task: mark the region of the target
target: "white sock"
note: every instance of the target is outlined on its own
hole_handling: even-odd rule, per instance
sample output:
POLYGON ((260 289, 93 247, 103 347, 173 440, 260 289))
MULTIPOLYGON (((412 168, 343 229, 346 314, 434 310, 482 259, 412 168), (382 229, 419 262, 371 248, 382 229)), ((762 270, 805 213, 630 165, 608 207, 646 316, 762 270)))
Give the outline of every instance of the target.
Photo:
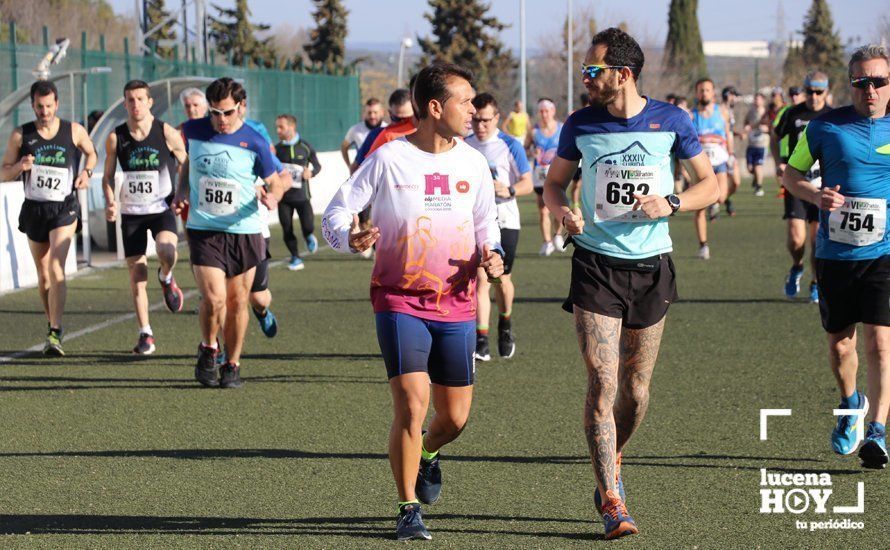
POLYGON ((150 325, 145 325, 139 329, 140 335, 144 333, 150 336, 154 336, 151 328, 150 325))
POLYGON ((160 272, 159 270, 159 280, 165 284, 170 284, 173 279, 173 276, 172 269, 167 275, 163 275, 162 269, 160 272))
POLYGON ((208 344, 202 341, 202 345, 206 348, 217 349, 217 343, 215 342, 212 344, 208 344))

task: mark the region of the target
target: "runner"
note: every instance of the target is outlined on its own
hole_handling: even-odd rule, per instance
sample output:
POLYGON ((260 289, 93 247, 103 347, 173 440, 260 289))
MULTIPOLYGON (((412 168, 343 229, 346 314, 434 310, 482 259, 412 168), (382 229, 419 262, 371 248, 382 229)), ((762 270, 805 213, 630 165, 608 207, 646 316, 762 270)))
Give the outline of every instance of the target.
POLYGON ((769 123, 767 118, 766 101, 764 94, 758 92, 754 97, 754 101, 745 118, 744 132, 747 139, 746 160, 748 172, 753 176, 752 186, 754 187, 754 195, 758 197, 764 196, 763 185, 763 166, 767 147, 770 141, 769 130, 769 123))
MULTIPOLYGON (((786 238, 787 248, 792 260, 792 265, 785 280, 784 289, 785 296, 791 300, 800 292, 800 284, 804 270, 804 261, 806 242, 809 235, 810 247, 810 260, 812 271, 812 278, 809 289, 809 298, 811 302, 818 303, 819 297, 817 284, 815 246, 819 217, 819 208, 788 193, 784 193, 784 213, 783 217, 786 221, 786 238)), ((775 136, 780 140, 787 138, 787 150, 793 151, 809 122, 832 109, 826 103, 826 95, 828 88, 828 75, 818 70, 809 72, 805 80, 806 102, 789 107, 780 117, 778 125, 774 128, 775 136)), ((806 175, 817 186, 821 184, 819 164, 817 161, 806 175)), ((780 159, 781 164, 780 169, 783 173, 788 160, 786 155, 780 159)))
POLYGON ((528 133, 525 139, 525 148, 533 154, 534 158, 533 180, 534 190, 537 195, 537 203, 539 214, 539 227, 544 241, 539 251, 541 256, 549 256, 555 251, 564 252, 564 244, 562 234, 562 223, 560 219, 556 219, 554 228, 551 221, 551 213, 543 200, 543 187, 550 164, 556 155, 562 124, 556 118, 556 105, 548 98, 543 98, 538 101, 538 121, 528 133))
POLYGON ((306 242, 308 252, 313 255, 318 249, 318 241, 314 234, 314 214, 311 203, 310 180, 321 171, 321 167, 314 148, 297 133, 297 120, 292 114, 281 114, 276 119, 276 131, 280 141, 275 147, 275 155, 288 171, 292 179, 291 187, 278 203, 278 215, 282 230, 284 242, 291 255, 288 267, 291 271, 301 270, 305 267, 298 250, 298 242, 293 229, 293 214, 297 212, 303 236, 306 242))
MULTIPOLYGON (((888 463, 885 426, 890 405, 890 310, 887 306, 890 295, 890 234, 887 230, 887 204, 890 199, 890 118, 886 117, 890 90, 887 52, 882 46, 868 45, 855 50, 849 64, 852 105, 821 114, 807 125, 789 160, 782 183, 792 194, 821 208, 816 248, 821 320, 828 337, 830 362, 841 396, 840 409, 855 409, 868 414, 869 422, 859 454, 863 467, 881 469, 888 463), (868 368, 868 399, 856 386, 858 363, 856 326, 862 322, 868 368), (821 170, 821 187, 806 176, 818 160, 821 170)), ((831 446, 836 453, 846 455, 854 453, 862 436, 861 424, 856 415, 842 415, 831 435, 831 446)))
POLYGON ((30 88, 30 98, 35 120, 12 130, 2 164, 2 181, 23 180, 25 196, 19 218, 19 230, 27 235, 38 278, 38 289, 48 324, 47 334, 43 351, 45 355, 64 356, 62 319, 67 295, 65 265, 75 232, 80 223, 80 207, 76 195, 76 189, 86 189, 97 161, 97 155, 86 131, 80 124, 58 118, 58 92, 54 84, 48 81, 37 81, 30 88), (84 169, 77 173, 79 150, 84 156, 84 169))
POLYGON ((153 354, 156 348, 154 335, 150 325, 147 286, 148 280, 147 239, 150 232, 155 242, 159 266, 157 274, 167 309, 174 313, 181 311, 183 304, 183 295, 174 278, 173 271, 177 261, 178 236, 175 217, 169 206, 174 194, 173 178, 177 163, 183 164, 187 157, 181 134, 176 129, 153 116, 151 112, 153 101, 148 84, 140 80, 131 80, 124 87, 124 103, 128 116, 127 121, 115 128, 106 138, 106 156, 102 183, 106 207, 106 219, 112 223, 120 213, 124 253, 129 271, 131 291, 138 329, 138 341, 132 352, 142 355, 153 354), (115 174, 119 163, 125 176, 120 191, 120 205, 115 190, 115 174))
MULTIPOLYGON (((773 91, 772 98, 768 112, 771 127, 773 130, 781 123, 784 112, 792 106, 805 102, 805 96, 801 87, 793 86, 788 90, 791 103, 785 104, 782 94, 782 89, 777 87, 773 91)), ((771 143, 771 154, 775 162, 775 168, 778 180, 781 181, 784 166, 782 159, 787 159, 790 155, 790 151, 788 147, 788 136, 780 140, 775 138, 773 133, 771 143)), ((779 187, 779 197, 784 197, 785 189, 781 184, 779 187)))
POLYGON ((529 117, 525 110, 522 100, 516 100, 513 105, 513 109, 504 120, 501 130, 507 134, 521 141, 524 140, 528 132, 529 117))
MULTIPOLYGON (((695 85, 697 104, 692 113, 692 121, 703 149, 708 158, 715 173, 720 191, 718 200, 709 207, 708 217, 712 220, 716 218, 719 211, 719 204, 724 203, 728 192, 727 164, 729 157, 729 150, 731 130, 714 102, 714 82, 706 78, 698 81, 695 85)), ((700 247, 698 254, 699 259, 707 260, 711 257, 707 239, 707 221, 705 209, 694 213, 694 223, 700 247)))
POLYGON ((721 93, 722 103, 719 104, 720 111, 723 118, 727 123, 728 127, 727 132, 727 150, 729 154, 727 161, 727 193, 725 204, 727 214, 732 218, 736 213, 731 198, 737 191, 741 183, 740 169, 738 165, 734 147, 735 138, 742 135, 736 131, 736 121, 734 109, 739 96, 738 92, 733 86, 723 87, 721 93))
POLYGON ((363 121, 356 124, 349 128, 340 148, 341 154, 347 166, 351 168, 352 164, 349 158, 349 149, 354 148, 357 152, 361 147, 369 133, 376 128, 384 128, 388 125, 383 119, 383 109, 382 102, 376 98, 371 98, 366 101, 365 105, 363 121))
POLYGON ((658 351, 668 306, 677 299, 667 218, 678 211, 696 211, 716 201, 719 190, 708 158, 702 150, 688 115, 679 108, 637 94, 637 82, 644 63, 643 51, 632 37, 615 27, 595 34, 582 67, 582 78, 593 105, 569 116, 560 138, 558 155, 551 166, 545 186, 545 200, 554 213, 563 219, 576 247, 572 261, 572 280, 569 296, 563 307, 574 315, 581 353, 587 365, 588 387, 585 409, 585 429, 596 479, 595 503, 603 519, 607 540, 639 532, 627 510, 620 467, 623 448, 644 417, 648 404, 648 388, 658 351), (565 191, 581 159, 584 165, 581 212, 571 210, 565 191), (673 157, 682 159, 696 183, 680 195, 673 195, 673 157))
MULTIPOLYGON (((192 120, 207 117, 208 105, 204 92, 197 88, 192 87, 182 91, 180 95, 180 100, 183 106, 184 113, 188 121, 192 120)), ((179 128, 181 131, 182 123, 179 128)))
POLYGON ((184 164, 174 206, 178 211, 191 204, 187 226, 193 272, 202 297, 200 315, 202 341, 199 345, 195 376, 202 385, 210 387, 237 388, 242 386, 239 363, 248 319, 246 308, 256 268, 265 255, 259 201, 272 210, 285 190, 275 170, 275 160, 266 140, 242 121, 247 94, 240 84, 229 78, 220 78, 206 88, 211 117, 188 121, 183 128, 190 157, 184 164), (221 368, 216 365, 218 331, 224 311, 224 322, 226 362, 221 368), (258 175, 269 185, 268 191, 255 185, 258 175))
POLYGON ((480 269, 477 279, 477 296, 478 300, 475 356, 477 360, 490 361, 488 333, 491 306, 489 291, 493 286, 498 309, 498 355, 509 360, 515 353, 515 338, 512 331, 512 308, 515 290, 511 275, 520 233, 520 214, 515 197, 531 193, 533 189, 529 164, 522 144, 516 139, 502 131, 498 133, 499 110, 495 99, 490 93, 479 93, 473 100, 473 106, 476 110, 472 120, 473 134, 466 139, 466 143, 483 154, 486 158, 493 178, 501 240, 504 252, 504 273, 499 278, 501 283, 492 285, 480 269))
POLYGON ((484 268, 488 277, 499 277, 503 269, 492 177, 486 158, 459 139, 469 132, 473 114, 471 72, 453 64, 433 64, 420 70, 413 91, 419 121, 417 132, 382 145, 340 189, 328 206, 323 219, 323 234, 333 248, 342 252, 360 252, 377 243, 376 263, 371 279, 371 300, 375 310, 378 339, 387 369, 395 415, 389 437, 389 457, 400 500, 396 532, 399 540, 431 537, 423 523, 419 501, 431 504, 437 501, 441 490, 440 449, 459 436, 469 416, 474 378, 473 348, 476 302, 474 294, 478 267, 484 268), (357 213, 372 203, 373 228, 359 231, 357 213), (436 412, 423 435, 422 428, 431 394, 436 412))

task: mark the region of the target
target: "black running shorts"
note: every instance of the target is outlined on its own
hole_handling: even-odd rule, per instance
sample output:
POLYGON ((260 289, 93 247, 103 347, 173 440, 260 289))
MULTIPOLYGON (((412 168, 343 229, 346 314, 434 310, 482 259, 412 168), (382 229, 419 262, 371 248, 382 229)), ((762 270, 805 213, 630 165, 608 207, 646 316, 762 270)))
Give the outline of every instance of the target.
POLYGON ((784 212, 783 219, 796 219, 805 220, 808 222, 819 222, 819 209, 816 205, 798 198, 794 196, 786 189, 784 193, 784 212))
POLYGON ((75 194, 73 193, 61 202, 48 201, 44 202, 27 199, 23 202, 19 216, 19 230, 27 235, 28 239, 35 242, 44 243, 49 242, 49 236, 50 232, 61 227, 65 227, 77 222, 80 230, 80 207, 75 194))
POLYGON ((503 263, 504 265, 504 274, 509 274, 511 273, 516 254, 520 231, 515 229, 500 229, 501 237, 501 243, 504 253, 503 263))
POLYGON ((572 313, 575 305, 586 311, 614 318, 621 318, 623 327, 634 329, 646 328, 659 322, 666 314, 670 304, 677 300, 674 265, 669 255, 665 254, 643 259, 629 260, 602 255, 576 246, 572 259, 572 270, 570 292, 562 307, 566 311, 572 313))
POLYGON ((176 218, 172 211, 168 209, 160 213, 143 215, 121 215, 121 222, 122 238, 125 257, 136 257, 145 255, 147 247, 147 236, 149 232, 156 241, 160 232, 165 231, 177 234, 176 218))
POLYGON ((823 328, 829 333, 837 333, 858 322, 883 326, 890 326, 890 255, 875 259, 855 261, 816 259, 816 267, 819 292, 819 306, 823 328))
POLYGON ((252 234, 238 234, 213 231, 207 231, 187 229, 191 264, 195 265, 213 267, 223 270, 227 278, 231 278, 246 272, 260 263, 266 254, 264 239, 260 233, 252 234))

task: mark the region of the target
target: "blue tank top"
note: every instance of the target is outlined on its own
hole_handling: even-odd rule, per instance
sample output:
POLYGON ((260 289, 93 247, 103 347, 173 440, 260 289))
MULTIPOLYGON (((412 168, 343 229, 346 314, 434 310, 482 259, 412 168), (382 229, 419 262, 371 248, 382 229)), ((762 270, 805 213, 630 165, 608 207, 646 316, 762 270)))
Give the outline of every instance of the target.
POLYGON ((693 111, 693 124, 699 136, 712 135, 717 135, 725 140, 727 136, 725 130, 725 122, 718 106, 714 105, 713 111, 710 117, 705 118, 698 109, 693 111))
POLYGON ((535 157, 535 166, 545 166, 550 164, 556 155, 559 144, 560 136, 563 127, 562 123, 558 122, 555 132, 550 136, 545 136, 537 124, 535 126, 533 130, 533 143, 537 149, 535 157))

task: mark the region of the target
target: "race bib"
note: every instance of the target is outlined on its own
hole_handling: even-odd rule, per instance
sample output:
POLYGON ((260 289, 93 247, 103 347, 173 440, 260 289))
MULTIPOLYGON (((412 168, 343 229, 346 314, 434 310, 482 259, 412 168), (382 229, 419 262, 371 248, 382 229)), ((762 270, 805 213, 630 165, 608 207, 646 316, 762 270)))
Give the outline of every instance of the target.
POLYGON ((198 209, 211 215, 222 216, 230 215, 236 213, 240 188, 239 184, 233 180, 221 178, 214 178, 206 176, 202 176, 199 181, 199 192, 198 209))
POLYGON ((130 205, 146 206, 160 201, 159 176, 159 171, 131 171, 125 173, 125 179, 121 191, 121 202, 130 205))
POLYGON ((29 180, 29 188, 28 197, 34 200, 43 201, 62 202, 70 193, 72 185, 69 179, 69 172, 68 168, 33 164, 29 180))
POLYGON ((536 187, 541 187, 544 183, 548 174, 550 165, 549 164, 545 165, 539 165, 535 166, 534 175, 535 173, 535 179, 534 183, 536 187))
POLYGON ((292 188, 298 189, 302 188, 303 184, 303 180, 302 178, 304 170, 303 166, 296 164, 291 164, 283 163, 284 168, 289 172, 292 178, 292 188))
POLYGON ((807 172, 806 176, 809 181, 821 187, 821 172, 820 165, 817 159, 807 172))
POLYGON ((856 246, 864 246, 883 241, 886 225, 886 199, 846 198, 842 207, 830 213, 829 218, 829 240, 856 246))
POLYGON ((652 166, 625 166, 605 164, 598 164, 596 173, 594 222, 614 221, 627 222, 646 222, 651 220, 641 209, 633 210, 636 201, 634 194, 648 195, 657 189, 659 172, 659 168, 652 166))
POLYGON ((722 144, 710 142, 702 143, 703 150, 707 156, 712 166, 715 167, 727 162, 729 158, 729 155, 726 149, 722 144))

